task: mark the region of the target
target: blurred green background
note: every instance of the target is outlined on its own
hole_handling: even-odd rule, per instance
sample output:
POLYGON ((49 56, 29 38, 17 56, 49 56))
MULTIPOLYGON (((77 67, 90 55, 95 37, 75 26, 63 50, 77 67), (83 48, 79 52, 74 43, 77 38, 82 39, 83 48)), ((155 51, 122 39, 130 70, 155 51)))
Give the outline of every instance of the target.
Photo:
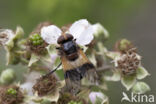
MULTIPOLYGON (((99 23, 103 24, 110 34, 110 38, 106 44, 110 50, 115 42, 115 41, 123 37, 127 38, 133 41, 135 45, 139 48, 140 53, 143 57, 143 65, 148 69, 151 74, 152 75, 144 80, 151 86, 151 90, 150 94, 156 94, 156 84, 154 80, 156 79, 156 69, 155 71, 156 64, 155 62, 156 56, 156 13, 156 0, 0 0, 0 28, 8 28, 15 29, 17 25, 23 26, 25 33, 25 37, 33 30, 35 26, 41 22, 46 21, 50 21, 55 24, 59 26, 66 24, 71 23, 79 19, 86 18, 92 23, 101 22, 99 23)), ((122 91, 126 91, 125 90, 120 83, 109 83, 109 91, 106 92, 110 99, 110 104, 121 104, 122 91)), ((6 68, 5 64, 4 55, 4 51, 0 50, 0 71, 6 68)), ((16 71, 20 73, 22 69, 20 65, 18 66, 7 66, 16 68, 16 71)), ((22 75, 17 72, 19 80, 22 75)))

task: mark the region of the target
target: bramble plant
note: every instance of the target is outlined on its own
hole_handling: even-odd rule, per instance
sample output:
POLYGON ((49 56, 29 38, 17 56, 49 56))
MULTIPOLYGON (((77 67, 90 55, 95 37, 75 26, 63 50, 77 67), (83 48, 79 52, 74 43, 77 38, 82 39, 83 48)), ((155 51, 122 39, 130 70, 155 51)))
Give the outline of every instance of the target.
MULTIPOLYGON (((22 77, 26 80, 17 83, 15 79, 16 79, 16 75, 14 69, 7 69, 1 72, 0 80, 0 84, 6 86, 13 85, 18 86, 24 97, 21 104, 31 104, 29 103, 38 104, 89 104, 109 104, 109 97, 104 92, 108 89, 106 82, 109 81, 121 81, 122 84, 127 90, 137 94, 143 94, 150 90, 149 85, 142 81, 140 81, 150 75, 147 70, 143 66, 141 61, 142 57, 137 50, 136 46, 129 40, 125 39, 120 39, 122 40, 116 42, 114 51, 109 51, 105 46, 105 41, 108 41, 109 37, 108 31, 99 23, 93 24, 89 23, 86 19, 82 19, 75 22, 69 26, 66 25, 59 29, 57 26, 53 25, 49 22, 44 22, 39 25, 27 38, 24 38, 24 31, 21 27, 17 27, 16 31, 9 29, 0 29, 0 44, 6 51, 6 57, 7 61, 6 65, 13 65, 15 66, 20 63, 28 69, 27 73, 22 77), (47 77, 41 77, 56 67, 61 61, 56 48, 58 45, 56 42, 58 36, 55 36, 55 33, 61 35, 63 32, 72 34, 76 37, 75 42, 79 42, 79 47, 83 48, 83 52, 87 55, 89 60, 94 64, 98 76, 98 80, 96 84, 89 83, 91 82, 84 77, 81 81, 81 86, 80 90, 76 93, 69 92, 66 90, 66 86, 62 69, 62 66, 58 67, 59 70, 47 77), (113 73, 111 75, 106 72, 108 72, 113 73)), ((18 92, 12 88, 7 89, 8 94, 16 95, 18 92)), ((11 103, 8 102, 4 104, 15 104, 15 102, 11 103)), ((0 96, 0 101, 2 101, 2 96, 0 96)))

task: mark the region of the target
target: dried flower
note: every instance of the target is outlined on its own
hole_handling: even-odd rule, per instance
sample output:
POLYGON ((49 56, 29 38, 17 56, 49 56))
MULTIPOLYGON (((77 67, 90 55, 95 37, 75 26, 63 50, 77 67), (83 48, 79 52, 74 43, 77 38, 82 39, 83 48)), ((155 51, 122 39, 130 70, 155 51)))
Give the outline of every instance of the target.
POLYGON ((126 54, 122 54, 121 57, 117 58, 116 61, 116 67, 120 69, 121 69, 123 75, 132 75, 136 73, 136 71, 141 63, 141 56, 140 56, 136 53, 136 49, 134 48, 131 49, 126 52, 126 54))
POLYGON ((14 85, 12 86, 7 87, 5 86, 0 89, 0 104, 19 104, 23 102, 24 96, 19 87, 14 85))
POLYGON ((45 95, 51 92, 55 92, 56 90, 57 79, 56 78, 54 75, 49 75, 48 77, 44 78, 42 77, 38 79, 36 83, 33 87, 34 91, 37 92, 38 95, 41 96, 45 95))

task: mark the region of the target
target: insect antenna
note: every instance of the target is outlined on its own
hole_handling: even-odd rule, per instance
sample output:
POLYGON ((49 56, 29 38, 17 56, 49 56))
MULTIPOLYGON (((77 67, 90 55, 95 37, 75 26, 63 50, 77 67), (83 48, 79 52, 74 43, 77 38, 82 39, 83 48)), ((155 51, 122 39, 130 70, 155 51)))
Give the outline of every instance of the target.
POLYGON ((41 77, 46 78, 47 77, 56 71, 62 64, 61 62, 55 69, 50 71, 50 72, 43 76, 41 77))

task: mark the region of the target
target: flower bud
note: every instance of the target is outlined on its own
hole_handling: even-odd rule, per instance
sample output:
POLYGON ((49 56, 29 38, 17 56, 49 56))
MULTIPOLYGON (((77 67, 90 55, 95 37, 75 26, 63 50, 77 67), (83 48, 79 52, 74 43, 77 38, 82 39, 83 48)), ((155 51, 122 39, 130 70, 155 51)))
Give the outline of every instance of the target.
POLYGON ((116 50, 122 53, 127 53, 125 52, 132 48, 134 48, 133 44, 128 40, 126 39, 121 39, 121 40, 116 42, 115 47, 116 50))
POLYGON ((93 25, 94 33, 95 37, 99 37, 100 35, 104 35, 104 37, 106 40, 109 36, 109 34, 107 30, 99 23, 93 25))
POLYGON ((7 84, 12 83, 15 78, 15 74, 14 70, 11 69, 8 69, 4 70, 1 74, 0 79, 0 83, 5 84, 7 84))

